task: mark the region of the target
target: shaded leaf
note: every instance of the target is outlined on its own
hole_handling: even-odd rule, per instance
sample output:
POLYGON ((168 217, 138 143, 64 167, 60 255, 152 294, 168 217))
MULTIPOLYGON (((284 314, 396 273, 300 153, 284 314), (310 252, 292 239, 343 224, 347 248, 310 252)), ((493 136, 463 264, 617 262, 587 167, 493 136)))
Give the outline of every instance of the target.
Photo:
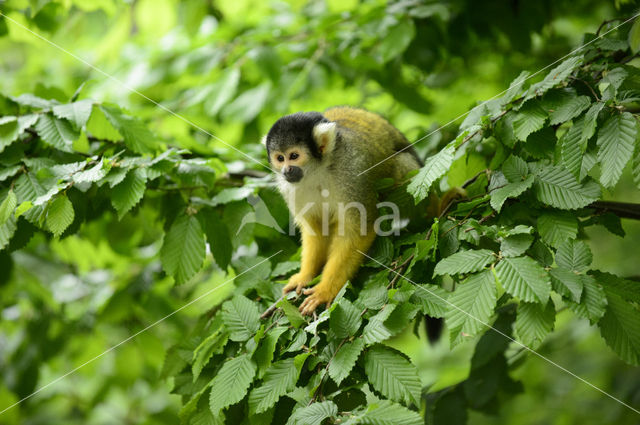
POLYGON ((538 302, 547 303, 551 288, 549 276, 545 270, 535 261, 528 257, 518 257, 516 258, 505 258, 499 262, 495 269, 496 274, 501 284, 507 292, 523 301, 530 302, 538 302))
POLYGON ((71 201, 64 195, 58 197, 51 202, 47 210, 47 216, 46 221, 48 229, 56 236, 60 236, 73 221, 75 216, 75 213, 71 201))
POLYGON ((340 347, 331 361, 330 360, 328 371, 329 375, 338 386, 347 377, 355 365, 356 362, 365 345, 363 338, 357 338, 352 341, 346 342, 340 347))
POLYGON ((464 282, 458 285, 449 298, 450 305, 445 317, 449 330, 452 343, 458 342, 461 336, 472 336, 477 334, 481 330, 488 325, 496 303, 496 282, 492 270, 486 270, 480 273, 472 275, 464 282))
POLYGON ((412 403, 419 404, 422 386, 415 366, 394 350, 388 347, 381 345, 376 345, 368 350, 365 355, 364 362, 365 373, 369 379, 370 384, 378 391, 385 396, 395 401, 403 402, 407 404, 412 403))
POLYGON ((427 159, 424 166, 420 170, 413 178, 407 187, 407 191, 413 196, 416 204, 426 198, 433 183, 447 172, 453 161, 453 155, 455 149, 453 145, 448 145, 437 154, 427 159))
POLYGON ((257 331, 260 325, 260 314, 255 303, 241 294, 227 301, 222 306, 222 315, 224 323, 230 334, 231 341, 245 341, 252 337, 257 331))
POLYGON ((146 187, 146 176, 142 169, 136 168, 129 172, 123 180, 112 188, 111 202, 118 214, 118 219, 122 219, 122 217, 136 205, 140 202, 144 195, 146 187))
POLYGON ((249 354, 244 354, 233 359, 228 359, 213 379, 211 384, 210 401, 210 407, 211 411, 214 415, 223 409, 231 405, 236 403, 244 398, 248 389, 252 382, 256 372, 256 366, 251 360, 249 354))
POLYGON ((48 113, 41 115, 37 122, 35 129, 44 142, 52 146, 57 149, 67 152, 73 152, 73 143, 81 134, 73 128, 69 121, 63 119, 59 119, 48 113))
POLYGON ((537 303, 519 303, 515 325, 515 331, 518 338, 523 344, 531 348, 538 347, 542 342, 548 333, 552 331, 555 323, 555 308, 552 301, 548 301, 545 305, 537 303))
POLYGON ((473 272, 477 272, 496 259, 493 251, 486 249, 479 250, 473 250, 461 251, 443 259, 437 264, 434 270, 434 275, 453 274, 461 274, 473 272))
POLYGON ((201 268, 205 255, 205 248, 204 235, 199 222, 196 217, 184 214, 178 217, 171 226, 164 239, 160 254, 163 268, 166 273, 174 277, 178 284, 184 283, 194 276, 197 271, 201 268))
POLYGON ((595 182, 588 182, 584 185, 579 183, 576 179, 569 171, 564 168, 555 166, 542 168, 538 173, 534 183, 534 187, 537 198, 542 202, 548 205, 561 209, 576 209, 584 207, 598 199, 601 195, 600 187, 595 182))
POLYGON ((637 128, 635 120, 632 114, 627 112, 610 117, 599 131, 597 140, 598 148, 598 160, 601 164, 601 169, 600 182, 606 187, 612 188, 618 181, 624 168, 631 158, 633 153, 637 135, 637 128))

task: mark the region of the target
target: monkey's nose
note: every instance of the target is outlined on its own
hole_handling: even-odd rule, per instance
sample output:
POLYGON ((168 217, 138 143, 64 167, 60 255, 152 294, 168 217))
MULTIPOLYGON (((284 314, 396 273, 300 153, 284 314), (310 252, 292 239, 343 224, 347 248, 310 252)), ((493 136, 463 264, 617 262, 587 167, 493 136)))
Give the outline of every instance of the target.
POLYGON ((288 166, 290 167, 285 167, 283 170, 283 174, 286 180, 291 183, 295 183, 299 181, 300 181, 303 176, 303 172, 301 168, 294 166, 288 166))

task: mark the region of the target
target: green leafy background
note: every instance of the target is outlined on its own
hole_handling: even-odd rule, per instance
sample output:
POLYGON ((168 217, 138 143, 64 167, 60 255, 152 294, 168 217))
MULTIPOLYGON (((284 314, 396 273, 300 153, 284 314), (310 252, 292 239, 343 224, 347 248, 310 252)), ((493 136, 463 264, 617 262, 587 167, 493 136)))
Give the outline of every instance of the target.
POLYGON ((640 58, 640 20, 609 31, 637 13, 634 1, 481 2, 466 0, 439 2, 287 2, 139 0, 135 2, 10 0, 0 4, 0 317, 0 423, 356 424, 568 424, 637 423, 640 415, 526 350, 531 348, 634 408, 640 408, 640 272, 638 260, 638 206, 606 202, 640 203, 640 58), (413 212, 411 227, 394 238, 378 238, 362 268, 329 308, 311 319, 299 315, 297 298, 280 299, 282 285, 299 267, 299 238, 289 234, 289 214, 270 177, 260 139, 279 116, 301 110, 320 110, 339 104, 357 105, 384 114, 413 141, 427 164, 403 185, 391 188, 381 183, 381 195, 413 212), (434 220, 425 216, 429 196, 460 186, 468 193, 434 220), (445 333, 436 343, 426 343, 424 314, 445 319, 445 333), (584 42, 588 47, 565 57, 584 42))

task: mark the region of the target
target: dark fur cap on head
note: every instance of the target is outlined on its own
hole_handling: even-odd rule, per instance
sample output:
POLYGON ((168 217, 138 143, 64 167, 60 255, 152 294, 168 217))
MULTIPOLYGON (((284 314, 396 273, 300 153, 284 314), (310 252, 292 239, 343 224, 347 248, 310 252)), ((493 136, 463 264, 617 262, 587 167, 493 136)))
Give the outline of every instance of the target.
POLYGON ((285 151, 288 147, 303 144, 308 148, 312 156, 319 159, 323 156, 314 139, 313 128, 320 123, 329 122, 320 112, 299 112, 279 118, 269 131, 266 137, 265 143, 268 153, 274 150, 285 151))

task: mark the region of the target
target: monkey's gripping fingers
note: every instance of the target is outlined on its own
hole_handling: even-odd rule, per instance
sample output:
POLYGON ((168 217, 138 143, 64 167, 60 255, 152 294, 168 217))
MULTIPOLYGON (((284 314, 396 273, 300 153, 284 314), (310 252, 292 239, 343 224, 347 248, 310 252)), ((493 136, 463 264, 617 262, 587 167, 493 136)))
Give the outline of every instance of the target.
POLYGON ((297 273, 290 277, 288 284, 283 288, 283 294, 286 294, 291 291, 295 290, 298 295, 301 293, 303 288, 307 286, 312 279, 302 275, 301 273, 297 273))
POLYGON ((300 306, 299 309, 303 315, 310 315, 315 312, 316 308, 320 305, 325 304, 328 309, 334 297, 327 291, 323 290, 323 288, 319 285, 312 288, 305 289, 303 292, 307 296, 300 306))

